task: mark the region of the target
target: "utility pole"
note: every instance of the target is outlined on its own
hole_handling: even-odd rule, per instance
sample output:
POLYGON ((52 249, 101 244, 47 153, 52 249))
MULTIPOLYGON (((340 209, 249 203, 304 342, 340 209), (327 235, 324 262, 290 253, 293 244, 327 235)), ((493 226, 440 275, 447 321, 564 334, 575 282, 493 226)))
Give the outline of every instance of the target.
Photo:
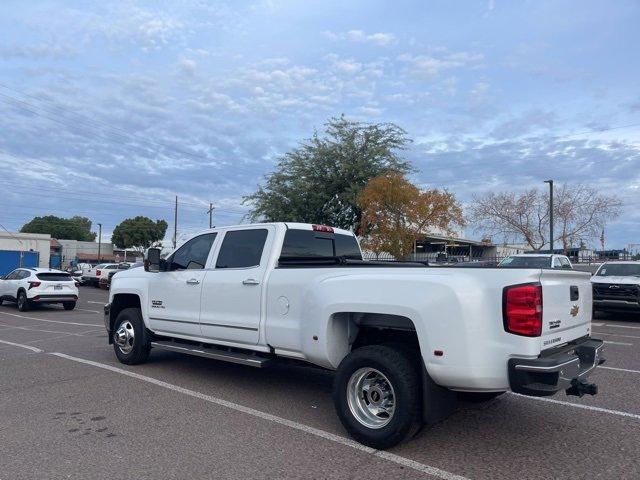
POLYGON ((211 202, 209 205, 209 210, 208 208, 207 213, 209 213, 209 227, 210 229, 213 228, 212 218, 213 212, 215 208, 211 202))
POLYGON ((98 241, 98 263, 100 263, 101 249, 101 236, 102 224, 100 223, 98 223, 99 228, 98 241))
POLYGON ((175 200, 174 221, 174 229, 173 242, 173 246, 174 250, 176 248, 177 238, 177 230, 178 210, 178 197, 176 194, 175 200))
POLYGON ((549 223, 550 247, 550 253, 553 254, 554 252, 554 233, 553 229, 554 225, 553 212, 554 208, 553 189, 553 180, 550 179, 543 182, 549 184, 549 219, 550 225, 549 223))

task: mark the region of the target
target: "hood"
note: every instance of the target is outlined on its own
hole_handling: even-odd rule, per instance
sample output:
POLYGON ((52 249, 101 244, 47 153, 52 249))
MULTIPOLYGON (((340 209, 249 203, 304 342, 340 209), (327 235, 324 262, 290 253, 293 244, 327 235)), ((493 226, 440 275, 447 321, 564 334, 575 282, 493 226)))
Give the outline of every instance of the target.
POLYGON ((627 284, 640 285, 640 277, 634 276, 594 276, 590 279, 592 283, 607 284, 627 284))
POLYGON ((112 278, 134 278, 143 276, 148 273, 141 267, 135 267, 125 270, 119 270, 114 273, 112 278))

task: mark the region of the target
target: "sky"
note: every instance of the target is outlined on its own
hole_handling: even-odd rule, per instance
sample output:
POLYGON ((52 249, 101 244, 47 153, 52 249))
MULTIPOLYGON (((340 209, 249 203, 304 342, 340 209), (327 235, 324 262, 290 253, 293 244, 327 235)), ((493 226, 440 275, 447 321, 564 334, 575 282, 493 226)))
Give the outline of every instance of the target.
MULTIPOLYGON (((173 222, 173 201, 179 196, 178 237, 183 238, 208 226, 208 204, 213 202, 215 225, 240 224, 248 208, 241 199, 254 191, 281 156, 337 115, 364 122, 394 122, 414 140, 403 154, 417 169, 410 179, 424 188, 447 188, 466 206, 479 194, 547 187, 542 181, 584 183, 621 198, 623 214, 606 227, 606 247, 621 248, 640 241, 640 48, 640 3, 632 1, 313 1, 264 0, 223 2, 199 0, 149 1, 3 1, 0 5, 0 161, 3 189, 0 199, 0 224, 15 231, 35 215, 84 216, 102 224, 104 239, 122 219, 140 214, 173 222)), ((471 227, 464 234, 470 238, 481 238, 471 227)))

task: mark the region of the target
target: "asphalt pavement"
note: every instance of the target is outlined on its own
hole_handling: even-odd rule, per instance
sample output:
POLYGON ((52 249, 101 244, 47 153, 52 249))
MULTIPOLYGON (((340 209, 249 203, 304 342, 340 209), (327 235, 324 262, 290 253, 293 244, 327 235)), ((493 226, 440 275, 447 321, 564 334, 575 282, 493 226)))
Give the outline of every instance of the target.
POLYGON ((335 415, 331 399, 332 373, 317 369, 284 365, 259 369, 161 351, 153 351, 147 364, 130 367, 118 363, 107 341, 101 311, 108 292, 82 286, 77 309, 68 313, 58 306, 44 306, 22 314, 11 304, 0 305, 0 479, 165 479, 209 478, 224 479, 280 478, 347 479, 380 478, 505 479, 640 479, 640 317, 611 315, 594 319, 593 336, 605 339, 607 363, 591 375, 601 390, 597 396, 578 398, 559 394, 549 399, 536 399, 508 394, 486 404, 464 404, 448 419, 421 432, 416 438, 383 453, 350 441, 335 415))

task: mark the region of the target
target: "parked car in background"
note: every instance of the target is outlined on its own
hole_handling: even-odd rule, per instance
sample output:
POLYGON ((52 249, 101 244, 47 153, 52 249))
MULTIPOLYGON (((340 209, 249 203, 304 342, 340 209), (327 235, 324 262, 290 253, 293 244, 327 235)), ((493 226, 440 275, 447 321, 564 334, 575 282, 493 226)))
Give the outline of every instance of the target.
POLYGON ((140 261, 139 264, 132 264, 124 262, 117 265, 117 269, 105 267, 101 276, 99 280, 99 284, 100 288, 105 289, 109 289, 113 276, 120 271, 127 270, 135 265, 137 266, 141 266, 144 264, 140 261))
POLYGON ((87 285, 91 285, 95 287, 99 287, 101 278, 105 278, 109 276, 109 273, 114 273, 119 270, 124 270, 129 267, 129 263, 103 263, 97 265, 93 267, 82 277, 84 281, 87 285))
POLYGON ((554 254, 515 254, 507 257, 498 264, 499 267, 524 268, 547 268, 573 270, 573 267, 568 257, 564 255, 554 254))
POLYGON ((18 268, 0 279, 0 305, 4 301, 16 302, 19 311, 26 311, 35 304, 45 304, 58 303, 62 304, 65 310, 71 310, 75 308, 78 297, 78 290, 75 282, 69 273, 58 270, 42 268, 18 268))
POLYGON ((640 262, 636 261, 615 261, 602 264, 591 279, 593 291, 594 313, 600 311, 604 312, 609 311, 623 311, 640 313, 640 262))

